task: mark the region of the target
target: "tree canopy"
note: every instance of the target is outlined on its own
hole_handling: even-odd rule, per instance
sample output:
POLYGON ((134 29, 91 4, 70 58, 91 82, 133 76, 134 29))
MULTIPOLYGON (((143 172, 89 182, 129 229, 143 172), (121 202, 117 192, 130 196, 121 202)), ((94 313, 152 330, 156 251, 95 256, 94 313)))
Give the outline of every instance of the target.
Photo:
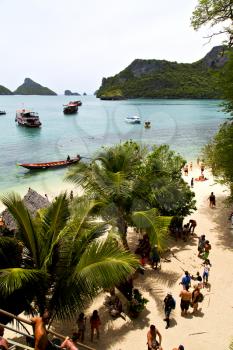
POLYGON ((217 31, 209 34, 209 38, 213 37, 214 35, 225 34, 227 35, 227 43, 231 48, 233 45, 233 4, 232 0, 199 0, 197 5, 192 14, 191 23, 194 29, 197 30, 204 25, 209 25, 214 28, 217 25, 222 25, 222 29, 217 29, 217 31))
POLYGON ((219 182, 223 183, 229 186, 231 193, 231 198, 233 201, 233 156, 232 158, 233 152, 233 121, 228 121, 221 125, 221 126, 217 133, 210 142, 210 143, 205 146, 203 151, 206 164, 212 168, 213 175, 217 178, 219 182))
MULTIPOLYGON (((181 176, 181 170, 185 162, 183 158, 171 151, 168 146, 153 147, 152 151, 132 141, 127 142, 112 146, 103 148, 90 163, 80 163, 68 171, 67 179, 84 188, 86 197, 97 199, 101 204, 99 214, 104 218, 113 222, 116 226, 125 246, 127 247, 127 226, 134 224, 132 217, 135 212, 143 212, 145 217, 145 211, 155 208, 157 215, 153 215, 153 227, 155 221, 158 221, 160 216, 168 216, 172 217, 173 215, 184 216, 188 215, 195 207, 194 195, 181 176)), ((166 219, 166 228, 168 227, 166 219)))
POLYGON ((69 203, 65 193, 58 196, 47 209, 40 212, 36 218, 32 217, 19 196, 14 194, 10 194, 3 197, 2 201, 17 222, 18 230, 17 238, 21 243, 21 251, 14 240, 7 237, 0 237, 0 298, 12 313, 26 311, 31 314, 37 312, 42 315, 45 309, 49 311, 51 319, 56 318, 65 319, 72 317, 74 313, 81 309, 98 293, 104 288, 112 287, 124 281, 133 274, 138 265, 137 258, 125 250, 119 242, 109 234, 109 226, 104 222, 96 221, 94 216, 89 214, 97 204, 93 201, 84 200, 76 202, 75 213, 70 212, 69 203), (9 248, 13 249, 7 261, 6 258, 9 248))

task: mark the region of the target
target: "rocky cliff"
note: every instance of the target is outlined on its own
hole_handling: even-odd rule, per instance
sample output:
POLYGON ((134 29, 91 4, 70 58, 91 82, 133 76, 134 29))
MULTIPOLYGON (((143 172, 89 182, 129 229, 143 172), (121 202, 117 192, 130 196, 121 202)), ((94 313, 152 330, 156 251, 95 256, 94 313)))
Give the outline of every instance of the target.
POLYGON ((79 96, 81 95, 77 92, 73 92, 70 90, 65 90, 64 93, 65 96, 79 96))
POLYGON ((15 90, 14 93, 16 95, 57 95, 55 92, 46 87, 44 87, 41 85, 35 82, 29 78, 25 78, 24 83, 15 90))
POLYGON ((118 74, 112 77, 107 78, 103 78, 101 86, 97 92, 97 97, 104 99, 144 98, 220 98, 221 94, 217 86, 217 78, 213 71, 219 70, 225 63, 227 59, 223 46, 216 46, 206 56, 197 62, 191 64, 185 63, 170 62, 165 60, 158 60, 154 59, 150 60, 136 59, 126 68, 118 74))

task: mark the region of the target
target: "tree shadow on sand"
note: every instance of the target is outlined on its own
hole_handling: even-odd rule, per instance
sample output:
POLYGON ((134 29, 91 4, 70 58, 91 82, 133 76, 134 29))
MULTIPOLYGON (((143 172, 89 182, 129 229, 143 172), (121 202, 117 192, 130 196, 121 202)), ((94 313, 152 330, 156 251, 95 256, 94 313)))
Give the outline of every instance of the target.
POLYGON ((218 207, 214 209, 208 208, 204 208, 200 210, 200 213, 204 214, 215 224, 214 228, 209 231, 215 233, 217 230, 218 234, 218 240, 217 245, 223 248, 223 249, 232 250, 233 252, 233 229, 230 222, 229 217, 231 210, 226 204, 226 197, 222 195, 218 197, 217 201, 218 207))

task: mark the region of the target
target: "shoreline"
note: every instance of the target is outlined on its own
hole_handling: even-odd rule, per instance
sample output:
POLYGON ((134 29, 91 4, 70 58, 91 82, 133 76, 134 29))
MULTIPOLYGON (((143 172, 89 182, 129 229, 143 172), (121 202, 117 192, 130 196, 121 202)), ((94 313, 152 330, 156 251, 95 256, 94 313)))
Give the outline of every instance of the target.
MULTIPOLYGON (((109 315, 108 310, 103 305, 105 294, 101 293, 84 311, 88 319, 85 344, 92 346, 98 350, 146 349, 146 335, 150 324, 155 324, 163 338, 162 345, 164 350, 169 350, 180 344, 184 345, 185 349, 194 350, 200 349, 211 350, 215 348, 221 350, 226 350, 229 346, 233 333, 231 324, 232 316, 232 300, 233 280, 225 273, 233 263, 233 230, 228 219, 230 209, 226 205, 225 201, 228 191, 226 187, 215 182, 211 173, 205 169, 205 174, 208 180, 203 182, 194 182, 194 188, 197 210, 191 215, 185 218, 184 223, 188 222, 190 218, 195 219, 197 223, 195 233, 188 242, 178 241, 173 240, 169 246, 171 252, 166 255, 170 262, 162 260, 162 269, 157 271, 152 270, 150 266, 146 266, 145 274, 140 276, 134 281, 135 287, 140 289, 144 297, 149 300, 146 308, 137 319, 131 321, 127 315, 126 320, 119 318, 113 320, 109 315), (184 270, 188 270, 192 274, 203 271, 202 260, 197 257, 197 237, 204 233, 212 246, 210 253, 210 260, 212 264, 209 281, 210 288, 201 289, 205 300, 199 305, 200 311, 197 316, 180 317, 179 294, 181 288, 179 284, 184 270), (176 308, 171 315, 171 327, 166 331, 163 310, 163 300, 167 291, 171 291, 176 301, 176 308), (99 310, 102 323, 99 340, 94 340, 94 344, 90 342, 90 336, 89 317, 94 309, 99 310), (215 209, 209 208, 208 197, 211 191, 215 192, 217 205, 215 209)), ((59 332, 66 335, 71 335, 76 330, 76 323, 77 315, 74 314, 74 320, 52 325, 59 332)), ((190 184, 191 177, 197 177, 201 174, 198 166, 193 161, 193 169, 184 179, 190 184)), ((131 229, 128 235, 129 244, 132 250, 139 236, 131 229)), ((124 304, 125 300, 120 293, 120 297, 124 304)))

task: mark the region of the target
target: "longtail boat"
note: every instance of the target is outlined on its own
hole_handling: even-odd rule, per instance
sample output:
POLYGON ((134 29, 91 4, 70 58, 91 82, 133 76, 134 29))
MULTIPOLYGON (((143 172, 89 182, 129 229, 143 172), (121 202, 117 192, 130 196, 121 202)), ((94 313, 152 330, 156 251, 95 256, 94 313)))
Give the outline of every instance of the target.
POLYGON ((69 156, 68 155, 67 160, 58 161, 39 163, 22 163, 16 164, 19 166, 26 168, 30 170, 37 170, 42 169, 40 170, 49 169, 60 168, 69 166, 79 162, 81 158, 78 154, 76 158, 69 158, 69 156))

